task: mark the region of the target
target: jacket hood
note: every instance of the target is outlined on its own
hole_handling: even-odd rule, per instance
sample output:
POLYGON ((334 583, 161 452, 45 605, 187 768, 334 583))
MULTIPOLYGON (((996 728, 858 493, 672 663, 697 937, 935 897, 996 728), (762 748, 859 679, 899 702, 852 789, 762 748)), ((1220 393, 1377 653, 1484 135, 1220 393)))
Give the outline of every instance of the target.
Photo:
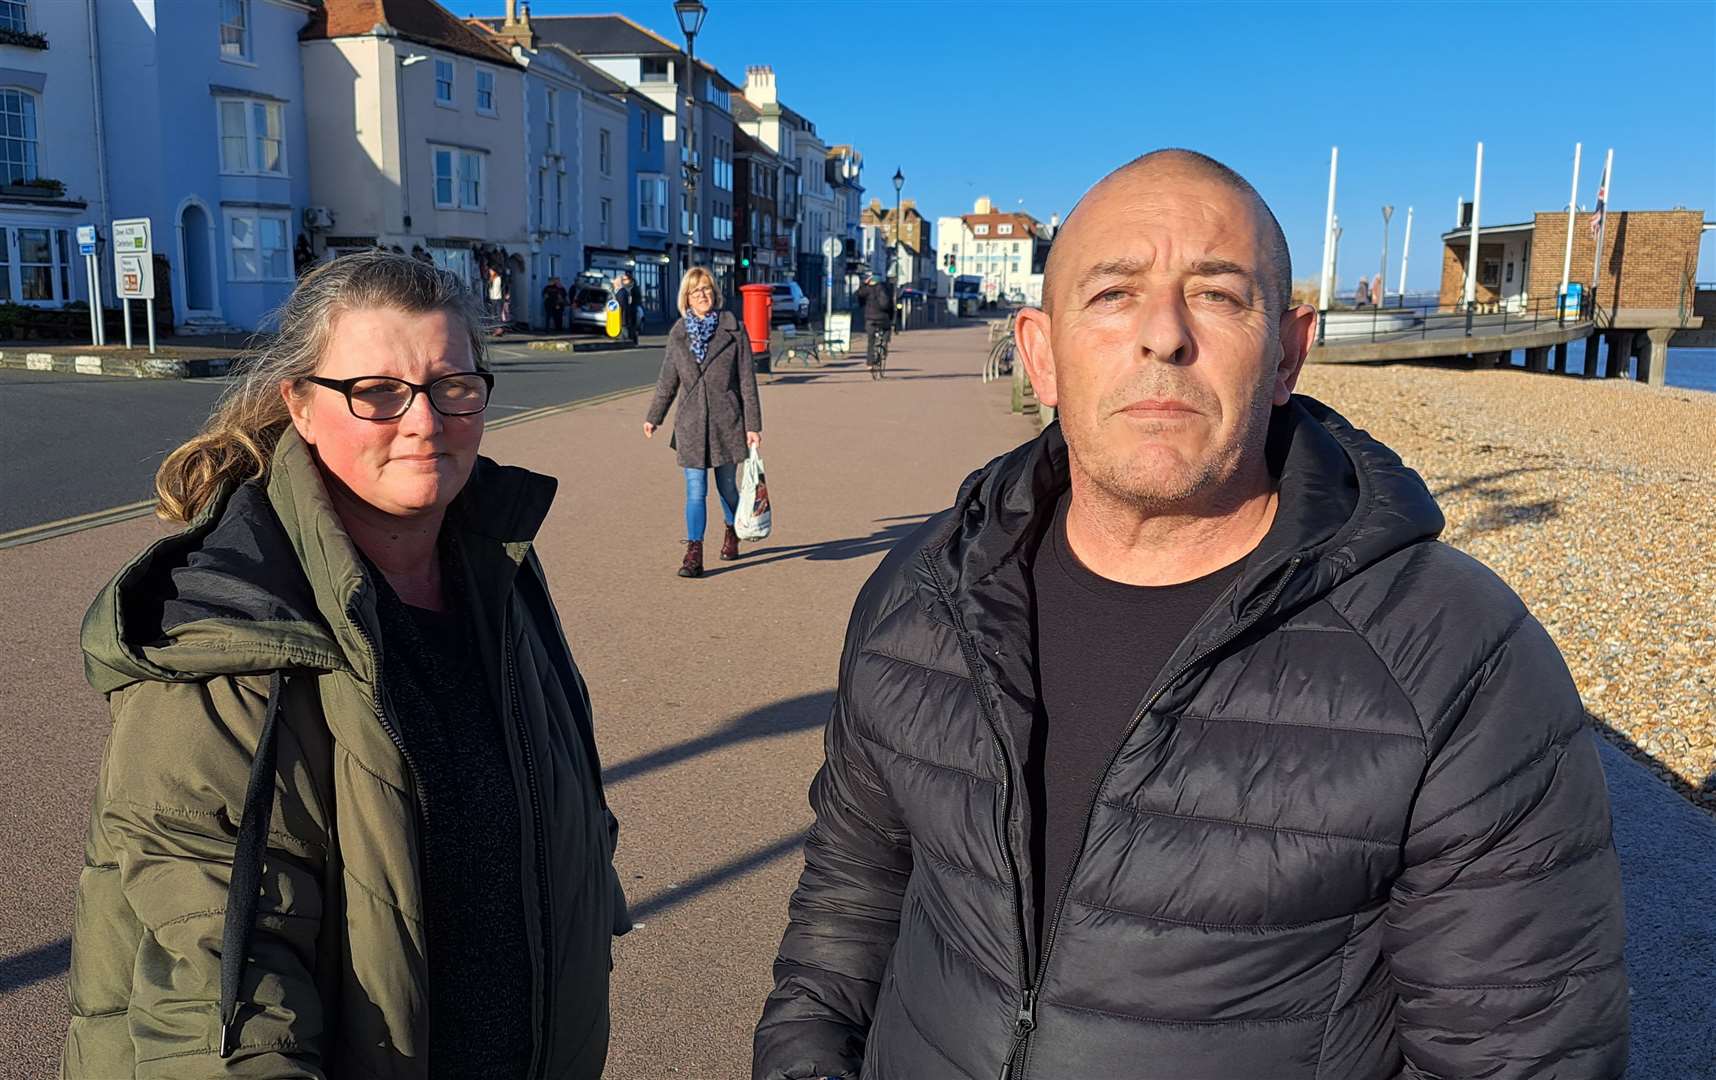
MULTIPOLYGON (((1445 520, 1422 479, 1391 450, 1315 399, 1295 394, 1288 404, 1273 410, 1266 454, 1281 491, 1275 520, 1230 592, 1230 615, 1237 620, 1265 601, 1276 610, 1295 609, 1324 595, 1354 574, 1403 548, 1439 536, 1445 520)), ((931 540, 925 554, 954 595, 979 586, 1041 534, 1070 481, 1066 442, 1057 422, 1038 438, 991 462, 964 482, 941 541, 931 540)))
MULTIPOLYGON (((289 427, 278 442, 268 476, 223 491, 187 529, 156 542, 118 572, 89 607, 81 627, 86 676, 95 689, 106 694, 138 681, 188 682, 219 675, 262 674, 284 669, 351 670, 367 679, 373 675, 372 637, 374 592, 359 553, 340 523, 307 445, 289 427)), ((446 526, 460 532, 473 567, 472 587, 479 590, 518 568, 546 514, 556 486, 554 479, 480 458, 466 486, 449 509, 446 526)))

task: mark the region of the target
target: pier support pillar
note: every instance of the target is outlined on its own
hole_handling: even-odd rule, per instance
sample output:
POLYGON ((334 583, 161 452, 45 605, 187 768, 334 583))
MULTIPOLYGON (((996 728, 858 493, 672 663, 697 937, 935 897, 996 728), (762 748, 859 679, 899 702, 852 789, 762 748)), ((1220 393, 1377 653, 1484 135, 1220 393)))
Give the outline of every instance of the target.
POLYGON ((1603 337, 1601 333, 1593 332, 1586 340, 1586 345, 1583 366, 1579 377, 1586 378, 1592 378, 1597 375, 1600 350, 1603 337))
POLYGON ((1605 379, 1623 377, 1628 368, 1628 362, 1632 353, 1634 332, 1627 330, 1610 330, 1608 334, 1607 362, 1604 374, 1605 379))
POLYGON ((1566 374, 1568 370, 1570 342, 1560 342, 1554 346, 1553 356, 1550 370, 1566 374))
POLYGON ((1659 387, 1664 386, 1668 354, 1668 342, 1676 331, 1672 328, 1650 329, 1645 332, 1646 342, 1640 356, 1637 381, 1659 387))
POLYGON ((1526 362, 1525 366, 1527 371, 1540 373, 1548 370, 1548 362, 1550 350, 1548 346, 1526 349, 1526 362))

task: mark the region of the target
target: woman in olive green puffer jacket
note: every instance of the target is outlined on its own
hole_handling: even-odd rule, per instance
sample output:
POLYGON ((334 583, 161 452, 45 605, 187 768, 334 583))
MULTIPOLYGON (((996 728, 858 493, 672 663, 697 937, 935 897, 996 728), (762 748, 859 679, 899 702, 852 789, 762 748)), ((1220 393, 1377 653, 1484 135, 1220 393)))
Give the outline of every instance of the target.
POLYGON ((327 263, 304 280, 282 314, 281 332, 199 439, 169 458, 158 481, 164 513, 190 523, 125 567, 91 607, 82 630, 88 677, 113 712, 78 893, 71 966, 72 1021, 61 1068, 66 1077, 433 1077, 453 1074, 598 1078, 606 1057, 611 936, 628 928, 612 859, 616 827, 603 798, 587 692, 569 653, 531 544, 553 498, 554 480, 476 457, 487 393, 479 322, 458 286, 431 267, 382 252, 327 263))

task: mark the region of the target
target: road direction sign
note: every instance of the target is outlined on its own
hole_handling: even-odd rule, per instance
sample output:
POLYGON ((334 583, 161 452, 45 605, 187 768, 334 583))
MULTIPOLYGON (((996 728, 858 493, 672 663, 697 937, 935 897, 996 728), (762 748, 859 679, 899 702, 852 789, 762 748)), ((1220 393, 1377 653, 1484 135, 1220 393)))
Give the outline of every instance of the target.
POLYGON ((92 255, 96 253, 97 237, 97 231, 95 225, 78 225, 75 232, 81 255, 92 255))
POLYGON ((114 220, 110 229, 115 261, 116 291, 122 299, 153 299, 155 295, 153 276, 150 222, 148 218, 114 220))

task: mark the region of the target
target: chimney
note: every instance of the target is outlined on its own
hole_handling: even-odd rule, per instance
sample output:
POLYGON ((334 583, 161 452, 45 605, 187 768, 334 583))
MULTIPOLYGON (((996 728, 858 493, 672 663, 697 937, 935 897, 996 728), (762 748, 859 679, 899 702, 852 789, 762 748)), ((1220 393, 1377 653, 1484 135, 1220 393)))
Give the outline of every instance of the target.
POLYGON ((1049 226, 1051 234, 1058 231, 1060 220, 1060 215, 1057 213, 1051 215, 1049 226))
POLYGON ((772 67, 767 65, 747 66, 744 97, 754 105, 765 106, 778 104, 778 94, 775 77, 772 67))
POLYGON ((988 196, 979 196, 974 205, 974 214, 989 214, 993 212, 993 204, 991 200, 988 196))
POLYGON ((536 44, 536 36, 530 22, 529 4, 528 0, 523 0, 521 11, 520 0, 506 0, 504 24, 496 33, 498 37, 507 42, 529 48, 534 48, 536 44))
POLYGON ((914 199, 903 199, 901 202, 902 213, 908 210, 915 210, 916 204, 914 199))

